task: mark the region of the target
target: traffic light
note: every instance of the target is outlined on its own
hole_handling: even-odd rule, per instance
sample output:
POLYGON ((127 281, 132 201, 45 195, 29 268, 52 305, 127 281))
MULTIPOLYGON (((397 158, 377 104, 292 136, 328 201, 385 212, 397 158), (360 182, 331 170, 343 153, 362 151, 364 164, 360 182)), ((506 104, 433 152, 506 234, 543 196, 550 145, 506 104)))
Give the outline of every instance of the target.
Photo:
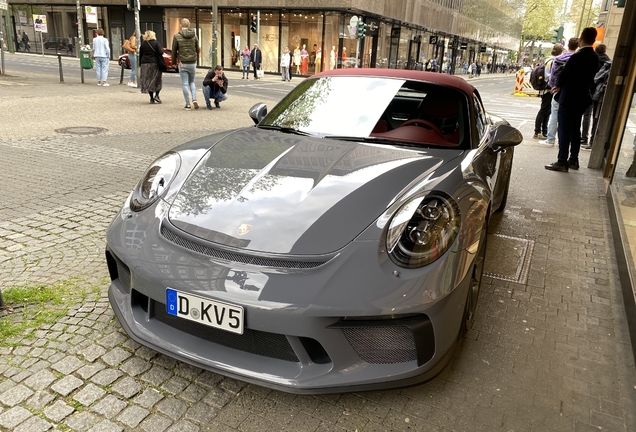
POLYGON ((564 27, 562 26, 559 27, 553 30, 554 33, 552 39, 552 43, 561 43, 563 36, 564 27))
POLYGON ((251 31, 255 33, 257 33, 258 29, 257 28, 257 16, 253 15, 252 14, 251 23, 251 31))
POLYGON ((356 33, 356 37, 360 39, 364 38, 366 34, 367 24, 365 24, 362 20, 358 20, 357 24, 356 33))
POLYGON ((135 0, 127 0, 127 9, 131 11, 134 11, 135 5, 134 7, 135 0))

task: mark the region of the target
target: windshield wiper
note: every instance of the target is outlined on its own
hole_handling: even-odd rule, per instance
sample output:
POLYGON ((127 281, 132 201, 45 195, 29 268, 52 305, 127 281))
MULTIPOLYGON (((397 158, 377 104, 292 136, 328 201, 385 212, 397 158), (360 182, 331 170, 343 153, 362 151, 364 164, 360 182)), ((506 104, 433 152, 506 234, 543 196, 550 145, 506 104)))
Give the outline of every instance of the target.
POLYGON ((263 129, 281 131, 279 132, 294 134, 304 136, 313 136, 310 133, 302 131, 299 130, 294 128, 281 126, 271 125, 259 125, 256 127, 263 129))

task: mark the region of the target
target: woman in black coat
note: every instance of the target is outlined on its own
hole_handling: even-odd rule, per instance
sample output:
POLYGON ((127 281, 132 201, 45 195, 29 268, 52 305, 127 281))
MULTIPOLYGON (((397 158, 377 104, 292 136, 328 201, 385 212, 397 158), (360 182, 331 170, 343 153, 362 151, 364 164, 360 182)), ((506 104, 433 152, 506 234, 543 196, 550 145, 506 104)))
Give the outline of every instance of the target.
MULTIPOLYGON (((140 76, 141 92, 150 94, 150 103, 162 103, 159 94, 162 88, 162 70, 159 63, 165 64, 162 57, 163 49, 156 39, 156 33, 148 29, 142 37, 143 41, 140 46, 139 52, 141 69, 140 76)), ((130 66, 135 68, 135 65, 130 66)))

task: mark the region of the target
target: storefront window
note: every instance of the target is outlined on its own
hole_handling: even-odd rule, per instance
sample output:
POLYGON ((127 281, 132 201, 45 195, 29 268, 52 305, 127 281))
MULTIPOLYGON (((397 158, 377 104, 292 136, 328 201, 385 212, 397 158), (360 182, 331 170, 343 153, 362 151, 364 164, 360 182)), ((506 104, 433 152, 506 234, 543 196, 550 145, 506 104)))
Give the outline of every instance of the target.
POLYGON ((346 14, 341 22, 342 27, 340 32, 342 39, 342 50, 340 68, 352 68, 356 67, 356 52, 358 48, 358 40, 355 35, 356 33, 355 19, 353 22, 352 19, 353 15, 346 14))
POLYGON ((279 63, 280 65, 279 46, 280 41, 279 36, 279 13, 272 11, 261 11, 260 16, 260 34, 259 47, 262 53, 263 60, 262 69, 267 72, 279 72, 280 70, 279 63))
POLYGON ((385 23, 380 23, 379 25, 378 36, 377 59, 375 67, 380 68, 389 68, 389 60, 391 48, 391 24, 385 23))
MULTIPOLYGON (((197 22, 198 27, 197 36, 199 40, 200 51, 198 66, 211 67, 220 63, 221 57, 221 40, 219 40, 217 48, 217 56, 216 63, 213 61, 214 57, 213 48, 213 33, 212 29, 213 19, 212 9, 199 9, 197 12, 197 22)), ((220 35, 221 22, 220 17, 217 21, 217 35, 220 35)), ((191 28, 195 28, 195 23, 191 21, 191 28)), ((221 13, 219 10, 219 18, 221 13)))
POLYGON ((293 55, 292 73, 297 74, 310 75, 324 69, 323 63, 325 59, 322 37, 323 23, 323 16, 320 12, 314 11, 309 12, 298 12, 286 13, 281 16, 282 24, 281 38, 282 47, 288 46, 293 55), (320 58, 320 62, 316 61, 320 58))
MULTIPOLYGON (((324 52, 322 56, 322 70, 332 70, 338 68, 338 61, 341 56, 339 52, 339 44, 341 24, 341 15, 338 13, 330 12, 325 15, 325 29, 324 52)), ((316 72, 320 71, 320 67, 316 67, 316 72)), ((346 45, 344 45, 342 49, 346 49, 346 45)), ((349 54, 345 52, 345 58, 349 54)))
POLYGON ((249 24, 249 13, 245 12, 235 12, 232 11, 223 13, 222 56, 222 66, 227 69, 235 68, 240 70, 241 64, 240 53, 246 46, 249 47, 249 42, 248 38, 250 29, 248 28, 249 24))
POLYGON ((406 69, 408 65, 409 51, 409 43, 412 37, 412 30, 406 27, 402 27, 400 33, 399 45, 397 57, 396 69, 406 69))

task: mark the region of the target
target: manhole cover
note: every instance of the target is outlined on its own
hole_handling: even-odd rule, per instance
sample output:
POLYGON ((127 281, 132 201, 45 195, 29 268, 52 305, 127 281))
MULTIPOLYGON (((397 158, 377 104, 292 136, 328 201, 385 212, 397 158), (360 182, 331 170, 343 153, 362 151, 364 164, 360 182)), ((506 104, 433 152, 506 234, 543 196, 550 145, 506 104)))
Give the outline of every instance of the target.
POLYGON ((107 132, 107 129, 98 127, 68 127, 54 130, 58 133, 65 134, 90 135, 93 134, 97 134, 107 132))
POLYGON ((525 239, 496 234, 488 237, 487 252, 484 267, 484 274, 492 278, 507 281, 523 284, 527 282, 530 264, 534 247, 534 241, 525 239))

